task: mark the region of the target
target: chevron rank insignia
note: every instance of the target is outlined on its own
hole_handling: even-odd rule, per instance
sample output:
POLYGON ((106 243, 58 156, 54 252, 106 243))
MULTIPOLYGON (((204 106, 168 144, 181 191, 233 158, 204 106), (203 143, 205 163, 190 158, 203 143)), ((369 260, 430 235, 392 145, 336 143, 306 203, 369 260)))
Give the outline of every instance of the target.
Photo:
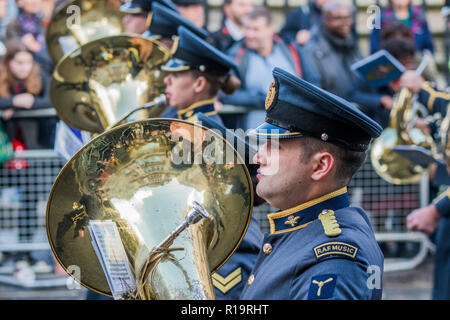
POLYGON ((233 288, 239 283, 242 281, 242 271, 241 267, 240 267, 231 272, 228 276, 224 277, 223 277, 216 272, 212 276, 213 285, 224 294, 226 293, 233 288))

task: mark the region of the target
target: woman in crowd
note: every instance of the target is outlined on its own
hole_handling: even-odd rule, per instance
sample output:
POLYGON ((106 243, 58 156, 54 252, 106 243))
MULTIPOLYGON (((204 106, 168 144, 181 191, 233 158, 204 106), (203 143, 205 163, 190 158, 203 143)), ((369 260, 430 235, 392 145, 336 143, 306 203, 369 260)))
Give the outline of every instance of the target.
POLYGON ((372 53, 380 49, 381 43, 381 34, 386 25, 394 21, 399 21, 405 24, 410 29, 415 41, 416 48, 420 51, 428 50, 433 53, 434 52, 433 39, 428 27, 425 12, 421 6, 411 6, 411 0, 389 0, 389 5, 381 11, 379 28, 375 26, 370 36, 370 45, 372 53))
POLYGON ((43 73, 41 73, 40 68, 34 60, 32 52, 26 47, 20 39, 12 39, 6 43, 6 53, 2 60, 0 75, 0 108, 3 112, 3 120, 6 121, 5 126, 11 140, 18 138, 20 133, 26 148, 33 149, 42 147, 38 141, 39 133, 39 119, 10 119, 17 109, 29 109, 46 108, 50 106, 48 91, 49 78, 43 73))
POLYGON ((45 34, 43 6, 43 0, 17 0, 18 12, 17 18, 7 25, 6 30, 6 39, 21 38, 21 41, 26 45, 27 49, 33 53, 35 61, 40 65, 43 71, 50 75, 53 70, 53 64, 48 55, 45 42, 45 34))

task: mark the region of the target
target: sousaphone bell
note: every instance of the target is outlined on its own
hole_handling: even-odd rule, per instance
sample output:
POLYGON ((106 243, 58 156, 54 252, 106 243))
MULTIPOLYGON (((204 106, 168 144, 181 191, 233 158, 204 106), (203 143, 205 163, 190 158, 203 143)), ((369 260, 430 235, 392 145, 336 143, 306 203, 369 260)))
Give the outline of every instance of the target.
POLYGON ((107 280, 91 243, 92 239, 88 227, 91 221, 111 221, 116 225, 133 275, 141 287, 131 288, 125 296, 131 299, 214 299, 211 274, 223 265, 240 244, 249 224, 253 203, 251 180, 247 169, 236 150, 222 136, 196 124, 180 120, 164 119, 147 119, 118 126, 96 137, 76 153, 60 172, 49 195, 46 218, 48 238, 53 252, 61 266, 67 271, 74 265, 79 267, 80 273, 71 276, 88 288, 104 295, 112 295, 107 280), (185 218, 194 210, 206 217, 197 223, 188 225, 185 218))
MULTIPOLYGON (((72 51, 62 58, 55 68, 50 85, 50 100, 59 118, 72 127, 93 133, 100 133, 116 125, 132 110, 152 101, 164 93, 165 87, 163 80, 164 76, 159 67, 166 63, 171 56, 167 49, 154 41, 135 35, 122 34, 122 35, 106 37, 89 42, 72 51)), ((160 116, 166 108, 166 104, 163 98, 163 102, 151 108, 134 114, 130 121, 160 116)))
POLYGON ((55 64, 66 54, 72 50, 90 41, 109 36, 118 35, 124 32, 124 28, 122 20, 125 14, 119 10, 121 4, 121 0, 69 0, 61 3, 54 11, 46 32, 46 40, 47 50, 50 57, 55 64))
MULTIPOLYGON (((417 95, 414 95, 412 91, 406 88, 402 88, 395 96, 394 104, 390 114, 390 126, 384 129, 381 135, 373 141, 370 153, 371 164, 378 175, 386 181, 396 185, 409 184, 415 184, 419 183, 423 174, 430 170, 429 166, 423 167, 406 158, 392 149, 398 146, 418 146, 426 149, 433 153, 436 153, 436 145, 432 137, 418 128, 413 127, 416 117, 415 105, 417 103, 417 95)), ((420 75, 432 58, 426 53, 416 71, 420 75)))

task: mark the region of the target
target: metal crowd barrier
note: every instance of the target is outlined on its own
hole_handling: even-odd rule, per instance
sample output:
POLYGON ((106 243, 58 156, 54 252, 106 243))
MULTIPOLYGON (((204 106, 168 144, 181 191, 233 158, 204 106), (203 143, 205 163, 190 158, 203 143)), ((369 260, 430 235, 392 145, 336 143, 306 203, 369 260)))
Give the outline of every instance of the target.
POLYGON ((60 286, 67 284, 68 279, 66 275, 58 276, 54 272, 55 268, 53 256, 47 239, 45 221, 47 199, 55 178, 64 164, 64 160, 51 150, 29 150, 31 151, 16 152, 14 159, 22 161, 22 169, 11 169, 6 161, 0 165, 0 253, 2 257, 0 264, 0 283, 28 288, 36 288, 60 286), (32 270, 30 258, 33 254, 38 256, 35 261, 46 262, 47 270, 37 271, 27 275, 18 268, 19 261, 27 261, 26 269, 32 270))

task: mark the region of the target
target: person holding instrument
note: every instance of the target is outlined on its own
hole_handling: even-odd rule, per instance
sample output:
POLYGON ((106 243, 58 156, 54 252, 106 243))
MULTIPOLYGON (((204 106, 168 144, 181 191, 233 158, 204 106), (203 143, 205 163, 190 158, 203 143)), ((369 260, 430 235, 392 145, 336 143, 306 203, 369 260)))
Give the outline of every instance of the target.
MULTIPOLYGON (((435 259, 434 282, 432 298, 437 300, 450 299, 450 257, 448 253, 450 249, 450 243, 449 239, 450 229, 450 188, 447 187, 446 191, 439 196, 429 205, 415 210, 408 215, 406 220, 408 229, 414 231, 419 231, 430 235, 436 232, 436 250, 435 259)), ((406 71, 400 79, 400 85, 409 89, 416 94, 419 102, 426 106, 430 113, 440 113, 442 117, 446 116, 450 100, 450 93, 440 91, 418 74, 413 71, 406 71)), ((450 169, 447 164, 447 171, 450 171, 450 169)))
POLYGON ((184 120, 188 120, 194 116, 197 112, 201 112, 208 116, 212 117, 215 121, 223 123, 214 105, 219 89, 225 93, 230 94, 236 90, 240 85, 240 81, 231 71, 237 72, 237 68, 234 62, 217 49, 200 38, 183 26, 178 28, 179 42, 177 50, 174 54, 174 58, 161 68, 163 71, 168 73, 164 80, 166 87, 166 94, 170 107, 161 117, 177 118, 184 120))
POLYGON ((371 139, 381 135, 382 128, 347 101, 313 85, 280 68, 274 68, 273 73, 274 80, 268 92, 265 105, 266 111, 265 122, 248 134, 266 140, 252 161, 259 165, 256 193, 279 211, 269 214, 270 233, 266 234, 252 273, 240 298, 245 300, 264 299, 286 300, 351 299, 381 299, 382 291, 383 255, 378 245, 368 217, 362 208, 350 206, 347 187, 352 177, 364 162, 371 139))
MULTIPOLYGON (((179 43, 173 58, 161 69, 169 74, 164 79, 166 86, 166 95, 171 107, 160 117, 165 118, 175 118, 192 122, 199 122, 198 114, 202 113, 220 125, 224 125, 214 106, 214 101, 220 89, 226 93, 231 93, 239 87, 240 80, 230 72, 238 70, 236 64, 221 52, 181 25, 178 29, 179 43)), ((246 234, 237 250, 223 266, 212 275, 215 292, 217 299, 238 299, 250 273, 259 250, 262 239, 259 223, 252 217, 246 234)))

